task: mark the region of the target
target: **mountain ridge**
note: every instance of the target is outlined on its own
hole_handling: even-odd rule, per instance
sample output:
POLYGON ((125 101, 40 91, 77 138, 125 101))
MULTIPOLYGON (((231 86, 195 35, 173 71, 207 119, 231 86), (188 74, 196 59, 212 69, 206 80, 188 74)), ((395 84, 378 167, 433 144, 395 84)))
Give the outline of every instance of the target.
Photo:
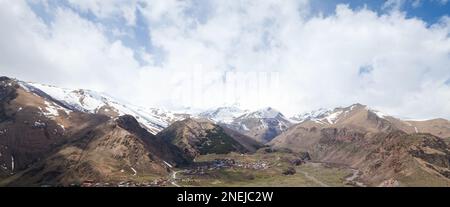
POLYGON ((142 127, 133 116, 127 115, 112 118, 104 114, 96 114, 68 109, 46 96, 26 90, 17 81, 6 78, 0 78, 0 140, 0 177, 9 177, 9 185, 20 186, 38 185, 47 183, 68 185, 72 183, 79 183, 86 179, 113 180, 123 176, 132 176, 132 174, 122 173, 120 168, 125 168, 129 171, 138 171, 158 175, 164 175, 169 174, 169 166, 175 166, 188 163, 183 154, 172 145, 160 140, 142 127))
POLYGON ((314 119, 304 121, 293 126, 267 144, 275 148, 286 148, 299 152, 304 151, 309 153, 314 161, 321 162, 340 163, 358 169, 362 172, 359 178, 372 186, 382 185, 389 180, 395 180, 398 184, 421 185, 416 182, 423 182, 419 175, 427 175, 433 182, 450 183, 449 171, 450 150, 444 139, 438 134, 444 134, 450 125, 443 124, 442 128, 431 125, 427 122, 420 122, 425 125, 422 126, 423 132, 404 130, 405 124, 408 128, 414 127, 411 123, 374 111, 363 105, 354 105, 344 108, 337 108, 330 113, 323 114, 314 119), (333 114, 334 119, 328 123, 329 116, 333 114))
POLYGON ((119 116, 127 114, 132 115, 145 127, 154 135, 175 121, 183 118, 182 116, 178 116, 170 112, 155 108, 145 109, 145 108, 122 103, 114 98, 91 90, 80 89, 72 90, 48 85, 19 81, 19 84, 28 91, 35 93, 41 96, 47 97, 64 107, 70 110, 80 111, 90 113, 104 114, 113 117, 119 116))

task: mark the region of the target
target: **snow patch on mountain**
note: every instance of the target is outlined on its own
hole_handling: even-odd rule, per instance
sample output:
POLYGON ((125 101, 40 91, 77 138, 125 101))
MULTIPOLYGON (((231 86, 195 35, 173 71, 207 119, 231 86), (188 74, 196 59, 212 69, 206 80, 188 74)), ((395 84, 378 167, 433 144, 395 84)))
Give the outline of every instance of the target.
POLYGON ((309 112, 304 113, 296 115, 290 118, 294 123, 299 123, 307 121, 313 121, 320 124, 335 124, 341 119, 347 116, 353 111, 359 109, 363 109, 371 112, 375 114, 379 117, 381 118, 385 118, 389 116, 389 115, 379 111, 360 104, 355 104, 348 107, 340 107, 333 109, 325 109, 323 108, 309 112))
POLYGON ((77 90, 66 89, 48 85, 24 82, 20 82, 20 84, 25 90, 47 98, 48 99, 54 99, 51 101, 56 101, 56 104, 46 102, 47 107, 45 109, 41 109, 45 116, 54 117, 59 115, 58 110, 64 110, 67 114, 71 111, 79 111, 89 113, 98 113, 102 110, 105 112, 113 111, 118 115, 116 116, 129 115, 134 116, 141 125, 149 130, 151 133, 155 134, 167 127, 172 122, 183 119, 183 117, 177 116, 171 112, 160 109, 139 107, 131 104, 121 102, 105 94, 99 93, 94 91, 81 89, 77 90))
POLYGON ((232 122, 237 118, 247 113, 249 111, 247 110, 243 110, 237 107, 233 106, 229 107, 220 107, 216 109, 210 110, 205 111, 198 114, 197 117, 201 118, 205 118, 213 121, 219 123, 227 123, 227 124, 232 122))
POLYGON ((387 116, 387 114, 377 110, 367 107, 366 108, 367 110, 373 112, 371 113, 375 113, 379 118, 385 118, 389 116, 388 114, 387 116))
POLYGON ((305 121, 309 121, 309 120, 317 122, 323 124, 323 122, 318 119, 321 117, 323 117, 331 111, 330 109, 320 108, 320 109, 296 115, 290 118, 294 123, 300 123, 305 121))
POLYGON ((247 127, 245 123, 252 122, 252 120, 256 120, 259 122, 259 126, 257 128, 263 129, 272 128, 277 128, 281 131, 283 131, 289 127, 292 123, 289 119, 285 117, 282 113, 275 109, 270 107, 268 107, 259 110, 247 113, 239 117, 234 121, 234 125, 240 125, 243 130, 247 131, 252 130, 247 127))
POLYGON ((335 123, 339 116, 340 115, 344 112, 342 111, 337 111, 333 113, 332 113, 325 117, 325 119, 329 122, 327 123, 333 124, 335 123))
POLYGON ((243 117, 248 118, 263 119, 267 119, 276 118, 282 116, 281 112, 278 111, 270 107, 268 107, 249 113, 248 113, 242 116, 243 117))
POLYGON ((60 111, 64 111, 66 115, 70 114, 71 110, 65 108, 55 104, 51 103, 47 101, 43 102, 45 103, 46 107, 43 109, 39 107, 40 111, 41 109, 42 114, 50 118, 54 118, 60 116, 60 111))

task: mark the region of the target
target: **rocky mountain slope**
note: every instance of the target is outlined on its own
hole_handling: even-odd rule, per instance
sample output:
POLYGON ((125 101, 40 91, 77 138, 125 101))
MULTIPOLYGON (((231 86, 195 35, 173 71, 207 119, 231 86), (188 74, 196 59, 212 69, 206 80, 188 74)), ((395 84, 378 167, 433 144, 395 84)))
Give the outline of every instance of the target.
POLYGON ((73 112, 66 108, 52 102, 44 98, 28 92, 19 85, 16 81, 3 77, 0 82, 0 160, 3 172, 9 174, 24 169, 34 162, 50 154, 54 148, 72 140, 74 131, 82 131, 85 127, 100 124, 108 119, 103 116, 92 116, 88 114, 73 112))
POLYGON ((157 136, 160 138, 168 141, 179 147, 183 152, 193 159, 198 155, 211 154, 225 154, 231 152, 238 152, 242 153, 254 151, 259 147, 259 144, 247 137, 241 135, 229 129, 226 129, 207 120, 189 118, 184 120, 176 122, 161 132, 157 136))
POLYGON ((108 121, 96 127, 76 140, 61 147, 52 155, 22 172, 9 185, 19 186, 40 185, 44 184, 53 185, 62 185, 79 184, 85 180, 92 180, 108 182, 119 182, 128 179, 133 176, 158 175, 168 175, 172 167, 179 165, 188 164, 189 160, 175 146, 171 145, 156 137, 140 126, 134 118, 128 115, 125 115, 108 121))
POLYGON ((98 113, 88 113, 70 107, 47 95, 31 91, 19 82, 5 77, 0 77, 0 175, 10 177, 10 185, 26 185, 48 183, 68 184, 74 182, 79 182, 83 179, 100 179, 107 180, 130 170, 134 173, 157 174, 168 174, 168 168, 180 164, 184 164, 188 162, 183 153, 171 144, 163 141, 150 133, 139 124, 134 117, 127 115, 112 117, 98 113))
POLYGON ((442 138, 446 138, 450 137, 450 121, 443 119, 435 119, 419 121, 403 120, 388 116, 390 117, 386 117, 386 119, 390 121, 394 126, 408 133, 429 133, 442 138))
POLYGON ((263 144, 268 142, 280 134, 291 126, 293 124, 282 113, 270 107, 259 110, 247 113, 240 116, 236 118, 231 122, 227 123, 226 126, 241 133, 250 137, 263 144))
POLYGON ((385 118, 386 115, 361 104, 354 104, 348 107, 340 107, 330 110, 321 109, 319 110, 292 117, 291 119, 297 121, 301 125, 314 125, 320 127, 341 127, 345 126, 357 129, 375 131, 385 130, 389 129, 390 125, 385 118))
POLYGON ((450 121, 443 119, 437 119, 416 121, 410 120, 404 120, 388 115, 384 113, 360 104, 355 104, 348 107, 340 107, 333 109, 321 109, 314 111, 301 114, 291 117, 292 120, 301 125, 315 125, 323 127, 330 126, 334 126, 338 127, 340 126, 361 127, 362 129, 366 129, 370 128, 376 131, 379 126, 373 126, 374 122, 370 123, 367 121, 373 121, 377 120, 383 123, 375 123, 388 127, 399 129, 408 133, 429 133, 442 138, 450 137, 450 121), (364 118, 368 116, 368 120, 364 118))
MULTIPOLYGON (((269 144, 276 148, 287 148, 297 151, 308 151, 315 161, 344 164, 361 171, 360 179, 371 185, 381 185, 388 180, 393 180, 400 185, 420 185, 427 182, 436 185, 447 185, 450 180, 448 174, 450 170, 449 162, 450 154, 449 148, 442 138, 429 133, 420 133, 402 128, 407 122, 380 113, 360 104, 356 104, 349 107, 339 108, 305 120, 289 129, 279 136, 272 140, 269 144)), ((428 127, 427 129, 442 128, 438 127, 428 127)), ((437 133, 442 131, 433 131, 437 133)))

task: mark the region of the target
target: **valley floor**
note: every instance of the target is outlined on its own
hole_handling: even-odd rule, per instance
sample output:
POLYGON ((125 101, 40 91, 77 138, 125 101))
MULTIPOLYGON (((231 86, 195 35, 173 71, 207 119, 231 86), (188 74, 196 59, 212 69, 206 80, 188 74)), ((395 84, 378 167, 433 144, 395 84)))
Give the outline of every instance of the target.
POLYGON ((348 187, 361 185, 365 185, 356 181, 359 172, 345 166, 326 163, 307 162, 297 166, 290 163, 290 160, 294 159, 293 155, 289 153, 278 153, 243 155, 232 153, 225 155, 206 155, 198 157, 195 166, 183 169, 177 169, 176 172, 171 174, 171 181, 172 185, 190 187, 196 186, 217 187, 309 187, 348 187), (282 172, 291 167, 295 170, 287 175, 282 172))
MULTIPOLYGON (((224 155, 211 154, 198 156, 195 160, 193 164, 183 168, 171 168, 169 174, 165 176, 161 175, 146 175, 132 170, 122 171, 111 180, 105 181, 87 180, 73 186, 90 187, 206 187, 358 187, 373 186, 360 180, 361 171, 340 164, 317 162, 312 161, 292 162, 298 159, 299 154, 279 151, 268 153, 260 151, 253 154, 247 154, 231 153, 224 155)), ((449 186, 441 180, 432 180, 428 174, 419 174, 399 179, 400 185, 397 184, 393 186, 449 186)), ((20 179, 20 173, 0 179, 0 186, 10 186, 9 182, 16 178, 20 179)), ((51 186, 44 183, 39 186, 51 186)))

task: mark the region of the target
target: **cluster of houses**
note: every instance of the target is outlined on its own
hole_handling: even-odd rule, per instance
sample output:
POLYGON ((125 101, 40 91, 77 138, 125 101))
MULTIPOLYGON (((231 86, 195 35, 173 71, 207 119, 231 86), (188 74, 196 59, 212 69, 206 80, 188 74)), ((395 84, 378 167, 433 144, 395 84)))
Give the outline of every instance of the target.
POLYGON ((237 163, 236 166, 239 167, 246 169, 260 170, 264 170, 269 168, 269 164, 267 162, 263 161, 256 161, 258 162, 244 163, 246 162, 241 163, 237 163))
POLYGON ((208 162, 204 162, 198 165, 197 167, 190 169, 184 171, 183 174, 190 175, 204 175, 208 171, 230 168, 239 168, 257 170, 262 170, 270 168, 268 163, 264 161, 248 162, 236 161, 233 159, 215 159, 215 160, 208 162))
MULTIPOLYGON (((203 175, 207 174, 207 171, 211 171, 215 170, 231 168, 238 168, 256 170, 264 170, 269 168, 269 164, 267 162, 263 161, 250 162, 236 161, 233 159, 215 159, 215 160, 198 164, 196 167, 182 171, 184 175, 203 175)), ((133 181, 124 181, 117 183, 104 183, 96 182, 93 180, 86 180, 79 186, 84 187, 156 187, 171 186, 171 181, 167 178, 160 178, 150 182, 144 182, 140 183, 133 181)), ((187 181, 186 179, 182 181, 187 181)))
POLYGON ((155 180, 151 182, 144 182, 126 181, 122 181, 118 183, 108 183, 96 182, 93 180, 86 180, 81 183, 81 185, 77 185, 73 184, 72 186, 89 187, 161 187, 168 186, 170 185, 170 181, 168 179, 164 178, 160 178, 155 180))

